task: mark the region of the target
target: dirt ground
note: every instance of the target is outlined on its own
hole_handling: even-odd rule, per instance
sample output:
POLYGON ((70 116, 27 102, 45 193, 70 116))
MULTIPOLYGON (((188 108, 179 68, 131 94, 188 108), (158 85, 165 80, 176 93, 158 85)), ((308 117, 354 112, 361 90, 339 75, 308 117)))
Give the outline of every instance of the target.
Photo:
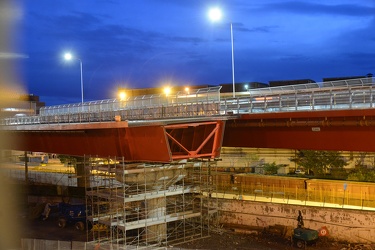
POLYGON ((86 241, 87 237, 86 231, 80 231, 75 229, 74 225, 69 224, 64 228, 59 228, 57 220, 49 219, 45 221, 38 219, 33 220, 25 220, 21 233, 21 237, 24 238, 46 239, 51 240, 74 241, 86 241))
MULTIPOLYGON (((299 249, 295 246, 292 246, 291 241, 277 236, 265 233, 251 234, 235 233, 229 230, 219 233, 211 233, 211 237, 183 244, 177 246, 182 248, 189 249, 215 250, 218 249, 247 250, 282 250, 299 249)), ((307 246, 303 249, 314 250, 365 250, 371 250, 375 249, 375 245, 353 244, 349 244, 333 242, 326 238, 320 238, 316 243, 316 245, 307 246)))
MULTIPOLYGON (((267 233, 251 233, 253 234, 235 233, 233 230, 223 229, 216 232, 212 232, 210 237, 174 246, 174 249, 190 249, 215 250, 219 249, 244 250, 283 250, 298 249, 293 247, 290 240, 274 235, 267 233)), ((65 228, 58 228, 56 220, 47 220, 45 221, 37 219, 35 220, 27 220, 21 233, 22 238, 34 238, 55 240, 78 241, 86 241, 86 231, 77 231, 73 225, 69 225, 65 228)), ((333 242, 325 238, 321 238, 315 245, 306 247, 307 250, 319 249, 330 250, 375 250, 375 245, 348 244, 333 242)))
POLYGON ((203 239, 194 241, 177 246, 179 247, 189 249, 226 249, 239 250, 244 249, 269 250, 273 249, 278 250, 282 250, 291 249, 289 241, 279 238, 271 238, 260 235, 241 234, 228 231, 224 233, 220 234, 216 233, 212 233, 210 237, 203 239))

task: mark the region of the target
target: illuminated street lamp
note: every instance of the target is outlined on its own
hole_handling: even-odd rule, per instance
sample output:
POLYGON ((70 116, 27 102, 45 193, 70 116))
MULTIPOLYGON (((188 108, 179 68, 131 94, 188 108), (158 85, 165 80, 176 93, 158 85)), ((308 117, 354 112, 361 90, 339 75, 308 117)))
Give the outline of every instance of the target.
POLYGON ((127 99, 127 93, 126 89, 122 88, 121 87, 118 91, 117 95, 118 95, 119 102, 119 106, 120 108, 124 108, 126 106, 127 102, 126 97, 127 99))
POLYGON ((126 96, 126 92, 123 90, 121 91, 120 91, 118 95, 120 100, 122 101, 125 100, 126 96))
POLYGON ((165 87, 164 90, 165 95, 168 96, 171 92, 171 88, 169 87, 165 87))
MULTIPOLYGON (((170 95, 171 91, 171 87, 167 86, 163 88, 163 91, 166 97, 165 100, 166 98, 166 105, 169 106, 168 96, 170 95)), ((162 117, 164 117, 166 115, 166 111, 164 106, 162 109, 162 117)))
POLYGON ((82 60, 78 58, 74 57, 73 56, 71 53, 65 53, 64 55, 64 59, 68 61, 69 61, 73 59, 75 59, 79 61, 80 63, 80 69, 81 85, 81 101, 82 105, 84 101, 83 82, 82 65, 82 60))
MULTIPOLYGON (((230 27, 231 41, 231 45, 232 63, 232 74, 233 92, 233 98, 235 98, 235 81, 234 70, 234 49, 233 30, 233 26, 231 21, 230 23, 230 27)), ((222 16, 222 11, 218 8, 214 8, 209 11, 209 18, 213 21, 217 21, 221 20, 222 16)))
POLYGON ((185 87, 184 89, 185 93, 185 102, 188 103, 188 95, 190 95, 190 88, 189 87, 185 87))

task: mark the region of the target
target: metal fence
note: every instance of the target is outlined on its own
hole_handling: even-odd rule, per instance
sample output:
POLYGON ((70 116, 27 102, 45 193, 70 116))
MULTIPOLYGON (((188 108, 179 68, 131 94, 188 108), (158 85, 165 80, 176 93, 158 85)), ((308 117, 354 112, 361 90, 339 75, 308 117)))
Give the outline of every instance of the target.
POLYGON ((149 108, 185 105, 190 105, 198 103, 203 103, 220 102, 220 92, 221 86, 214 87, 191 90, 189 92, 185 91, 180 91, 175 94, 171 94, 147 95, 132 97, 125 100, 119 99, 113 99, 94 101, 82 103, 70 104, 53 106, 43 107, 40 110, 40 115, 42 116, 57 115, 83 113, 98 113, 108 111, 131 110, 135 110, 144 109, 145 107, 149 108))
POLYGON ((68 241, 51 240, 41 239, 21 239, 21 246, 20 250, 80 250, 137 250, 159 250, 163 249, 176 250, 182 248, 172 248, 152 246, 136 246, 103 242, 90 242, 68 241))
POLYGON ((232 110, 233 113, 255 113, 278 112, 303 111, 324 110, 357 109, 370 108, 374 108, 374 78, 364 78, 362 79, 345 80, 333 82, 315 83, 256 89, 251 89, 249 92, 250 97, 246 96, 235 99, 228 99, 221 102, 220 110, 232 110))
POLYGON ((368 191, 370 188, 363 187, 358 193, 353 190, 348 188, 347 190, 343 189, 330 188, 314 188, 308 189, 296 187, 291 188, 285 186, 281 187, 269 186, 265 185, 261 187, 255 187, 256 183, 252 187, 244 185, 240 183, 233 184, 218 185, 217 189, 217 194, 215 194, 217 198, 231 199, 248 200, 262 202, 267 202, 310 206, 327 207, 332 207, 349 209, 370 210, 375 210, 375 194, 368 191))
POLYGON ((362 109, 374 108, 374 78, 363 78, 359 79, 344 80, 332 82, 315 83, 267 88, 251 89, 247 92, 238 94, 236 98, 228 98, 221 100, 220 95, 221 86, 194 90, 190 93, 180 92, 174 95, 155 95, 139 96, 124 100, 113 99, 90 102, 45 107, 41 108, 39 116, 27 116, 8 118, 1 120, 2 125, 44 124, 55 123, 69 123, 114 121, 116 117, 122 120, 151 120, 171 118, 181 118, 203 116, 209 116, 259 113, 327 110, 362 109))
POLYGON ((42 107, 38 116, 27 116, 8 118, 1 120, 2 125, 44 124, 59 123, 72 123, 113 121, 116 119, 125 120, 150 120, 172 118, 179 118, 203 116, 212 116, 220 114, 220 92, 221 86, 194 90, 190 92, 179 92, 174 95, 153 95, 136 97, 125 100, 114 99, 72 104, 42 107))

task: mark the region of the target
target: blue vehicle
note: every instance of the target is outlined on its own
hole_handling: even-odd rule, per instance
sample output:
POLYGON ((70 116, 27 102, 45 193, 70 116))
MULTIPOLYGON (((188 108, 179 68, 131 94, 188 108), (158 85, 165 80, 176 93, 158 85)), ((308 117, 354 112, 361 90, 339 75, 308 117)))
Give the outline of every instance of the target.
POLYGON ((67 224, 74 224, 76 229, 79 230, 83 231, 85 229, 86 221, 86 205, 84 204, 77 204, 59 203, 58 208, 59 210, 58 225, 60 228, 64 228, 67 224))

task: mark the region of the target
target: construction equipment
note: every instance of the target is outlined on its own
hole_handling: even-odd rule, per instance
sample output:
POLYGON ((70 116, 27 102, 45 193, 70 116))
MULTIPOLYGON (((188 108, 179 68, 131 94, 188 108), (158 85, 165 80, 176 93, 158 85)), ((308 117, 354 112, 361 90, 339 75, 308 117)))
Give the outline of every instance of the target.
POLYGON ((79 230, 83 231, 85 229, 86 221, 86 205, 84 204, 77 204, 59 203, 58 208, 59 206, 59 211, 58 226, 62 228, 63 228, 68 224, 74 224, 76 229, 79 230))
POLYGON ((299 248, 303 248, 304 247, 308 244, 312 244, 316 242, 319 238, 318 233, 319 235, 318 231, 312 229, 306 228, 295 228, 294 231, 292 238, 292 242, 299 248))
POLYGON ((297 218, 298 224, 297 223, 297 228, 294 229, 292 237, 292 244, 294 244, 299 248, 307 247, 305 246, 308 244, 312 244, 316 242, 318 240, 319 236, 319 232, 316 230, 311 229, 307 228, 304 227, 303 217, 301 211, 299 211, 299 214, 297 218))

